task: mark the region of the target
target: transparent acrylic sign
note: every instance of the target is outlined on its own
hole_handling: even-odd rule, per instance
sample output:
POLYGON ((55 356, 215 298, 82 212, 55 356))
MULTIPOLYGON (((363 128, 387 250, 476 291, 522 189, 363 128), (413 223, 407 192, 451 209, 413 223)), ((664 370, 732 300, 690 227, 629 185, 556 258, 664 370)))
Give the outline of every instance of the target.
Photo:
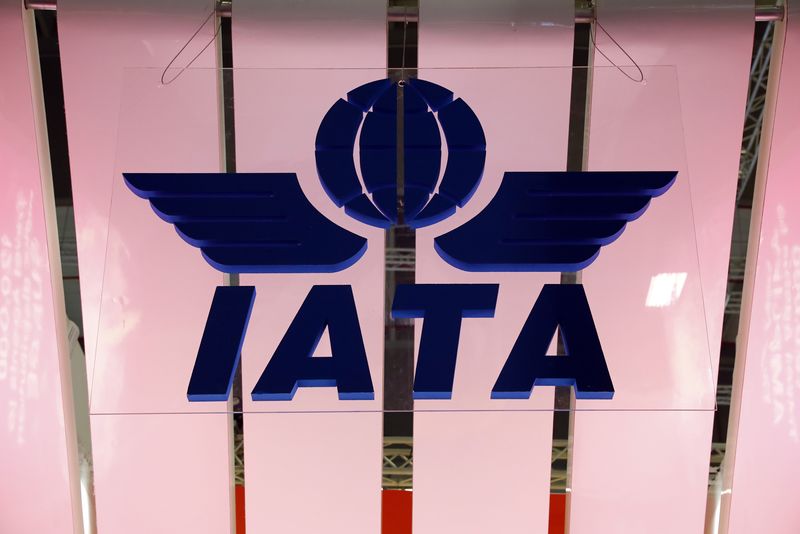
POLYGON ((634 83, 612 67, 591 71, 591 93, 619 98, 596 98, 587 119, 584 174, 566 173, 552 153, 567 146, 568 113, 554 113, 538 95, 569 84, 573 68, 418 70, 419 79, 397 88, 376 69, 251 69, 234 71, 235 94, 254 94, 280 86, 281 98, 265 97, 256 109, 236 109, 237 176, 224 174, 221 103, 193 100, 191 88, 219 81, 220 70, 187 70, 172 85, 160 86, 158 69, 128 70, 121 104, 115 172, 113 176, 102 297, 91 399, 91 413, 161 413, 230 412, 234 404, 213 396, 186 397, 201 343, 222 384, 231 382, 233 356, 240 340, 244 412, 382 412, 384 384, 396 379, 383 373, 384 352, 396 347, 383 339, 392 328, 415 326, 416 389, 414 411, 553 410, 552 384, 569 383, 568 368, 579 375, 576 410, 714 410, 714 392, 698 264, 689 172, 686 165, 675 71, 670 67, 644 67, 645 83, 634 83), (395 258, 399 250, 385 247, 385 228, 398 222, 417 227, 413 256, 406 246, 404 270, 414 270, 417 287, 385 288, 387 258, 395 258), (210 314, 218 286, 254 287, 254 296, 241 299, 210 314), (220 135, 219 151, 194 150, 192 136, 213 131, 220 135), (398 106, 402 111, 403 148, 397 149, 398 106), (216 324, 221 335, 203 340, 207 322, 216 324), (602 358, 591 357, 595 333, 602 358), (527 393, 522 386, 536 375, 536 385, 527 393), (613 395, 605 388, 604 371, 613 384, 613 395), (244 320, 247 326, 243 340, 236 338, 244 320), (561 272, 578 272, 562 284, 561 272), (155 178, 150 173, 183 174, 155 178), (286 392, 286 380, 299 387, 286 392))

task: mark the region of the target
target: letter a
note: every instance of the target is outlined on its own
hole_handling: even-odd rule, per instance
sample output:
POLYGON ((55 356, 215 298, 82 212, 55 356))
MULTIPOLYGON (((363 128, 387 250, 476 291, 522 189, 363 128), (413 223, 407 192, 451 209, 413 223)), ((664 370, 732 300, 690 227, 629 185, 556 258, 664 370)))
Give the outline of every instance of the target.
POLYGON ((337 387, 339 399, 374 399, 374 392, 351 286, 341 285, 337 286, 313 286, 252 392, 252 400, 291 400, 299 386, 308 387, 337 387), (331 357, 313 357, 314 352, 326 328, 328 328, 332 353, 331 357))
POLYGON ((574 386, 576 399, 612 399, 614 390, 585 293, 582 285, 559 285, 547 284, 543 288, 498 378, 491 395, 493 399, 508 399, 529 398, 533 387, 538 385, 561 386, 574 386), (550 342, 559 327, 566 351, 566 355, 548 357, 547 352, 550 342))

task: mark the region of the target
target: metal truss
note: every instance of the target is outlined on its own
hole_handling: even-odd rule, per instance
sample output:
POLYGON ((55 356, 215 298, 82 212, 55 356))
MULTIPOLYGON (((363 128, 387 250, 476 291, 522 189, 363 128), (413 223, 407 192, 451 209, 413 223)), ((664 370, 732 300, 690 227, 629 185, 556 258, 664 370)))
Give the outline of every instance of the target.
MULTIPOLYGON (((407 490, 412 489, 413 479, 413 438, 404 436, 384 437, 382 477, 382 489, 407 490)), ((551 457, 554 467, 551 471, 550 489, 551 493, 563 493, 567 491, 567 472, 565 467, 568 455, 568 440, 554 440, 551 457)), ((244 485, 243 437, 238 431, 234 437, 234 482, 238 485, 244 485)), ((720 471, 725 454, 725 443, 712 443, 709 472, 709 485, 714 482, 720 471)))
MULTIPOLYGON (((407 490, 412 489, 413 475, 413 438, 402 436, 384 437, 382 480, 382 489, 407 490)), ((234 482, 238 485, 244 485, 243 443, 241 434, 237 433, 235 437, 234 452, 234 482)), ((709 484, 713 483, 720 472, 722 461, 725 455, 725 443, 712 443, 709 473, 709 484)), ((551 470, 550 491, 554 493, 563 493, 567 491, 567 473, 566 469, 559 467, 551 470)), ((552 462, 560 466, 566 463, 568 452, 568 440, 555 440, 552 449, 552 462)))
POLYGON ((737 202, 741 199, 749 182, 754 176, 758 158, 759 143, 762 129, 769 69, 772 52, 772 46, 774 30, 774 22, 769 22, 754 54, 751 67, 742 146, 742 152, 740 163, 737 202))
MULTIPOLYGON (((551 493, 564 493, 569 491, 567 484, 568 482, 566 469, 558 466, 564 465, 567 458, 568 450, 568 444, 567 440, 554 440, 552 452, 553 468, 551 471, 551 480, 550 489, 551 493)), ((713 483, 718 475, 725 452, 725 443, 712 443, 709 472, 709 486, 713 483)), ((644 441, 641 446, 647 446, 644 441)))
POLYGON ((244 485, 244 459, 243 454, 244 450, 243 439, 243 433, 236 431, 234 434, 234 483, 237 485, 244 485))
MULTIPOLYGON (((384 437, 382 480, 382 489, 408 490, 412 489, 413 475, 413 438, 402 436, 384 437)), ((555 493, 564 493, 567 489, 567 470, 561 466, 566 463, 568 452, 568 440, 555 440, 552 449, 552 462, 558 466, 551 470, 550 492, 555 493)), ((234 480, 236 485, 244 485, 243 443, 241 434, 237 433, 235 437, 234 452, 234 480)), ((713 443, 711 452, 709 474, 709 484, 712 484, 720 472, 721 464, 725 454, 725 443, 713 443)))
MULTIPOLYGON (((412 437, 385 437, 384 442, 383 465, 383 489, 412 489, 413 465, 412 437)), ((551 470, 550 493, 567 493, 567 472, 565 468, 568 452, 568 440, 554 440, 551 458, 555 468, 551 470)), ((725 443, 713 443, 710 457, 709 484, 713 483, 718 475, 725 452, 725 443)), ((466 464, 465 469, 470 468, 466 464)))
POLYGON ((399 437, 384 437, 383 460, 382 483, 383 489, 411 489, 412 485, 413 461, 413 453, 412 448, 413 438, 401 436, 399 437))
POLYGON ((551 454, 551 466, 550 489, 550 493, 564 493, 567 491, 569 480, 568 482, 567 464, 569 457, 569 451, 568 440, 560 439, 554 439, 551 454))
POLYGON ((415 248, 410 248, 390 247, 392 246, 386 248, 386 270, 396 272, 414 272, 415 268, 415 248))
POLYGON ((709 472, 709 486, 712 486, 720 475, 722 468, 722 464, 725 457, 726 443, 712 443, 709 472))
POLYGON ((716 397, 717 405, 726 406, 730 406, 731 402, 732 390, 732 385, 726 384, 718 384, 717 389, 716 397))
MULTIPOLYGON (((729 263, 728 279, 731 283, 726 296, 725 309, 725 315, 737 315, 740 313, 742 298, 742 282, 744 279, 745 266, 746 260, 745 256, 731 256, 729 263)), ((746 244, 735 244, 735 246, 745 249, 738 252, 746 252, 746 244)))

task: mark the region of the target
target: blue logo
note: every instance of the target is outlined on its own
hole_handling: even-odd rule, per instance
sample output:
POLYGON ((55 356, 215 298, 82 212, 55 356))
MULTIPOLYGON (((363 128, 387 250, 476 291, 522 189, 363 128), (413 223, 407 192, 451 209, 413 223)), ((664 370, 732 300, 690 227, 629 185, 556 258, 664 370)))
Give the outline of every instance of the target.
POLYGON ((486 141, 480 122, 468 104, 443 87, 423 80, 413 79, 403 86, 402 114, 398 114, 398 86, 387 80, 379 80, 360 86, 347 94, 347 100, 339 99, 325 115, 317 133, 315 155, 319 176, 327 193, 337 206, 344 206, 346 213, 367 224, 386 228, 398 222, 398 119, 402 119, 404 182, 402 197, 406 224, 414 228, 427 226, 448 217, 469 201, 482 178, 486 154, 486 141), (356 170, 353 154, 359 127, 361 131, 358 141, 362 187, 356 170), (447 149, 447 161, 440 181, 442 146, 441 128, 447 149))
MULTIPOLYGON (((350 216, 364 224, 385 228, 401 223, 416 228, 432 225, 450 216, 470 200, 483 178, 487 143, 480 121, 467 103, 442 86, 416 78, 406 82, 400 94, 399 85, 384 78, 359 86, 337 100, 323 117, 315 138, 315 160, 319 178, 330 199, 350 216), (403 163, 403 188, 398 190, 398 159, 403 163)), ((677 172, 505 172, 497 194, 477 216, 433 241, 436 251, 443 260, 459 270, 491 272, 567 272, 585 269, 598 257, 601 248, 617 240, 628 224, 644 214, 652 198, 664 194, 676 180, 677 172)), ((158 216, 173 225, 183 241, 200 249, 206 262, 224 273, 328 273, 344 270, 358 261, 367 249, 367 240, 331 222, 310 205, 293 173, 123 174, 132 192, 147 200, 158 216)), ((370 399, 374 394, 351 286, 314 286, 252 392, 252 400, 290 400, 298 387, 337 387, 341 399, 370 399), (325 328, 331 336, 332 358, 311 358, 325 328)), ((535 304, 493 389, 491 398, 528 398, 535 385, 572 385, 578 398, 612 398, 614 390, 582 285, 546 285, 535 304), (559 331, 567 349, 566 357, 550 358, 546 353, 554 333, 559 331)), ((499 287, 494 283, 399 286, 392 309, 393 316, 424 318, 414 389, 415 399, 451 398, 462 317, 493 317, 499 287)), ((255 296, 254 287, 219 287, 215 294, 189 386, 188 396, 191 401, 220 401, 228 398, 255 296)))

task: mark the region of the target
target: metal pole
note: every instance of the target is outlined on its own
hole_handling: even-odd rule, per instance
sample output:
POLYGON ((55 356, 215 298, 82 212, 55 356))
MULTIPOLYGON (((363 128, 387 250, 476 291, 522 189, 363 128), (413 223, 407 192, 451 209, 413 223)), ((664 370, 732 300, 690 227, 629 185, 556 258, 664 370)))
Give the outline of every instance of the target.
MULTIPOLYGON (((755 8, 755 21, 779 21, 784 19, 785 13, 785 6, 758 5, 755 8)), ((412 11, 404 12, 404 8, 398 8, 390 9, 388 16, 388 21, 393 22, 402 22, 406 21, 413 22, 418 20, 418 14, 412 11)), ((28 9, 50 11, 57 11, 57 0, 25 0, 25 7, 28 9)), ((590 23, 594 21, 595 17, 594 7, 583 7, 575 9, 575 23, 590 23)), ((219 17, 230 17, 232 10, 232 0, 218 0, 216 10, 219 17)))

